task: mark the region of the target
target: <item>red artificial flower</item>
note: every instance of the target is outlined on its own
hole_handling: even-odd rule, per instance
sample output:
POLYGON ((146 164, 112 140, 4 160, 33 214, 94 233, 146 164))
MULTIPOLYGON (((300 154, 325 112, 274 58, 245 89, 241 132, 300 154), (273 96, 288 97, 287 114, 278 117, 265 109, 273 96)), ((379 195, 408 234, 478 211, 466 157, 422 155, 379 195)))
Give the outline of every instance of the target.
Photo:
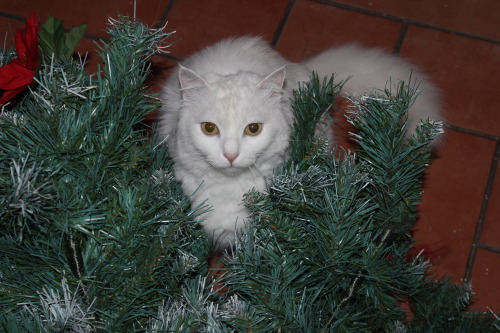
POLYGON ((3 92, 0 97, 0 106, 5 104, 18 94, 25 90, 28 85, 32 83, 39 57, 38 50, 38 32, 40 29, 35 13, 31 13, 30 17, 26 21, 26 30, 17 29, 16 33, 15 42, 17 58, 12 60, 7 65, 0 67, 0 88, 3 92))

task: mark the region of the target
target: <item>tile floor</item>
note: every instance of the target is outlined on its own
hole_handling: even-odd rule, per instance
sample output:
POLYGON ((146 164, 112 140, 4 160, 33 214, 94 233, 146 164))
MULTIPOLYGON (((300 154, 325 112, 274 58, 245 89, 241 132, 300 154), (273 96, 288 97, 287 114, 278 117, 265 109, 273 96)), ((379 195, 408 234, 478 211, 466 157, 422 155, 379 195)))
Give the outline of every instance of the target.
MULTIPOLYGON (((138 0, 134 11, 134 0, 74 0, 70 2, 57 0, 0 0, 0 35, 6 45, 13 45, 15 29, 24 26, 24 20, 33 10, 43 22, 51 15, 64 20, 66 26, 88 23, 86 38, 80 43, 79 52, 93 51, 93 42, 106 35, 104 29, 109 15, 115 18, 117 14, 136 15, 151 26, 160 27, 168 21, 167 30, 176 32, 170 39, 170 54, 157 56, 153 60, 155 70, 153 80, 162 79, 177 61, 204 46, 224 37, 247 34, 259 35, 267 40, 289 60, 298 61, 336 44, 355 41, 369 46, 385 48, 413 61, 427 71, 442 90, 447 122, 447 132, 428 171, 420 219, 414 229, 414 235, 433 265, 432 273, 451 275, 456 282, 468 280, 477 294, 473 308, 485 310, 489 307, 500 312, 500 169, 497 164, 500 150, 500 2, 496 0, 419 0, 387 0, 383 1, 363 0, 197 0, 138 0)), ((95 70, 98 60, 96 54, 91 52, 89 71, 95 70)))

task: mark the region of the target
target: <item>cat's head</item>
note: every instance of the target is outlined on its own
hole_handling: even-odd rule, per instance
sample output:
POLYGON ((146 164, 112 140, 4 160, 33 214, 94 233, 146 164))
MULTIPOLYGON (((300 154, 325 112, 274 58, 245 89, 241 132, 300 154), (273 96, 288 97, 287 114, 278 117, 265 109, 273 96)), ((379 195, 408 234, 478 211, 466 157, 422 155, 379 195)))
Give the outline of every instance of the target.
POLYGON ((191 70, 181 66, 178 72, 182 98, 177 133, 177 139, 183 147, 180 158, 192 159, 193 163, 205 163, 211 167, 227 175, 237 175, 253 167, 260 168, 271 163, 280 163, 288 146, 290 131, 291 112, 288 99, 283 89, 286 70, 282 67, 266 76, 248 72, 240 72, 230 75, 206 74, 202 76, 191 70))

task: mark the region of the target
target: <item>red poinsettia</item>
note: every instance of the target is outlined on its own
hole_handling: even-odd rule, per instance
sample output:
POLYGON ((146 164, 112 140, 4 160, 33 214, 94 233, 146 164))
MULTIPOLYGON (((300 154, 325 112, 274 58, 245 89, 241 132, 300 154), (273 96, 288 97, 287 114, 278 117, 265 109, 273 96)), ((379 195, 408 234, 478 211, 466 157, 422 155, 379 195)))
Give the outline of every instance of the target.
POLYGON ((0 98, 0 107, 5 104, 18 94, 26 89, 27 86, 32 83, 39 57, 38 50, 38 32, 40 29, 35 13, 31 13, 30 17, 26 21, 26 30, 18 29, 16 32, 15 42, 17 58, 12 60, 7 65, 0 67, 0 89, 2 91, 0 98))

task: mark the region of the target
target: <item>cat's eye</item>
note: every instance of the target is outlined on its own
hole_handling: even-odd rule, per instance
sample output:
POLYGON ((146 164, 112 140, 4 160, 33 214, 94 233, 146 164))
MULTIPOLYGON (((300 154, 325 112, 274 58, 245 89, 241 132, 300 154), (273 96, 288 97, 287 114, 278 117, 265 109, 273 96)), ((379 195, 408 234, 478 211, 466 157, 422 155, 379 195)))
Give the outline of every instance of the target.
POLYGON ((247 126, 245 129, 245 133, 246 135, 255 136, 259 134, 262 130, 262 123, 252 123, 248 125, 247 126))
POLYGON ((208 122, 205 122, 201 123, 201 128, 204 134, 205 133, 207 135, 216 135, 219 133, 219 129, 218 128, 214 123, 208 122))

